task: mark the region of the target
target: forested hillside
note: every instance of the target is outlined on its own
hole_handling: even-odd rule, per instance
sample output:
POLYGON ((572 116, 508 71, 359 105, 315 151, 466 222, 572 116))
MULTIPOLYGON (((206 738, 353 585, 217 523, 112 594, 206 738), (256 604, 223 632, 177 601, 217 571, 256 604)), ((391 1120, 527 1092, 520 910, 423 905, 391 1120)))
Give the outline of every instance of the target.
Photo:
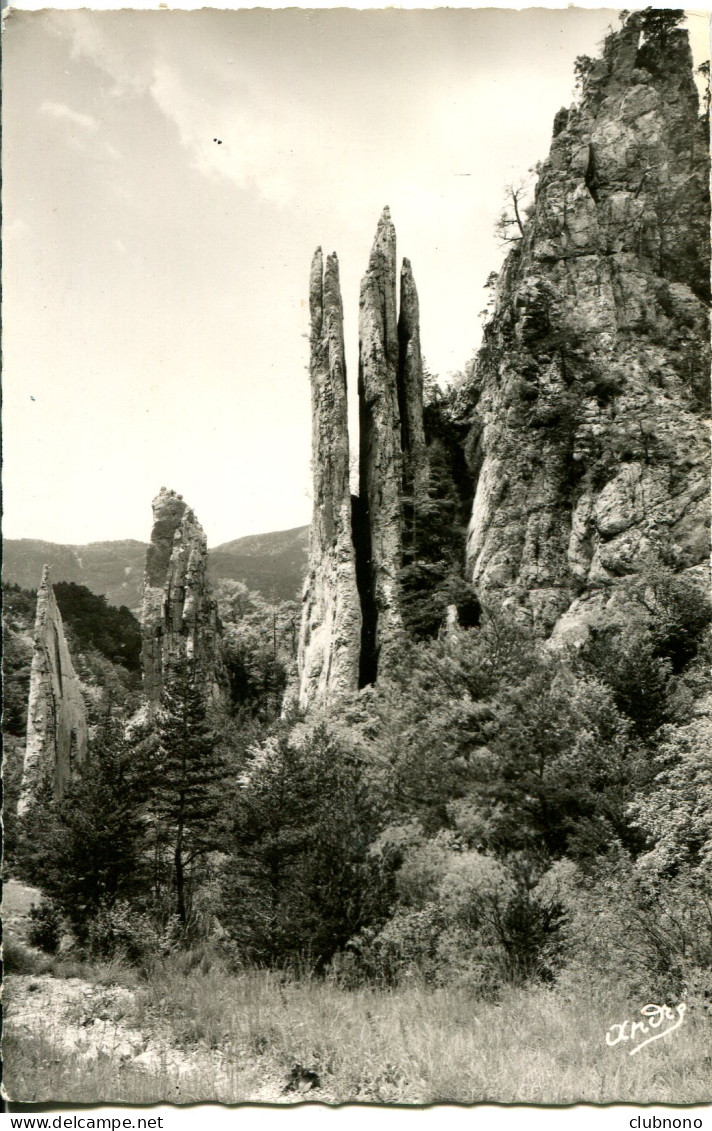
MULTIPOLYGON (((15 584, 27 589, 38 586, 44 564, 49 564, 55 581, 79 583, 117 607, 124 606, 139 614, 141 602, 146 543, 130 540, 94 543, 81 546, 68 546, 31 539, 6 539, 3 544, 3 575, 6 584, 15 584)), ((263 593, 268 600, 296 599, 300 592, 305 568, 308 528, 302 527, 292 530, 239 538, 210 550, 210 574, 216 581, 224 578, 239 581, 263 593)))

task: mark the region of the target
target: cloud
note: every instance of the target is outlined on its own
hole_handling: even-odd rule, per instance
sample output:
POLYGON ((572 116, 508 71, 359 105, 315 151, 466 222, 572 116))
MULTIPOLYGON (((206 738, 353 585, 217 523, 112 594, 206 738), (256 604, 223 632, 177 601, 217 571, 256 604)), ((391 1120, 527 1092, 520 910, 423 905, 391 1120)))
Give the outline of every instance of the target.
POLYGON ((95 12, 87 10, 65 11, 49 10, 46 25, 51 34, 69 41, 72 60, 87 59, 112 80, 113 86, 110 92, 112 96, 119 98, 131 93, 138 94, 145 90, 150 80, 151 60, 153 49, 150 35, 147 42, 142 42, 133 33, 132 18, 128 26, 112 18, 123 13, 95 12))
POLYGON ((44 100, 40 107, 40 112, 45 114, 58 120, 64 120, 84 130, 95 131, 98 127, 98 123, 96 119, 90 115, 73 110, 68 106, 62 103, 44 100))
POLYGON ((267 112, 243 77, 241 82, 228 85, 218 72, 214 77, 214 89, 206 89, 205 80, 199 86, 162 59, 155 66, 149 93, 164 116, 176 126, 183 147, 190 153, 193 167, 207 177, 226 177, 242 188, 255 187, 270 201, 279 205, 286 205, 295 193, 292 168, 295 139, 302 128, 298 111, 285 99, 273 99, 267 112))
MULTIPOLYGON (((273 94, 268 108, 261 103, 261 75, 247 74, 244 62, 240 72, 220 56, 213 33, 197 44, 189 26, 177 21, 167 28, 168 34, 158 34, 154 23, 142 23, 146 33, 138 44, 132 22, 121 19, 121 13, 111 13, 108 21, 97 19, 97 12, 55 12, 50 19, 51 32, 68 40, 73 60, 87 59, 110 80, 104 94, 112 99, 139 98, 147 94, 166 120, 174 127, 194 169, 209 178, 226 178, 243 189, 256 188, 265 198, 282 207, 295 196, 293 146, 303 127, 303 113, 290 95, 273 94)), ((80 115, 59 103, 44 103, 42 111, 92 129, 98 124, 88 115, 80 115)))

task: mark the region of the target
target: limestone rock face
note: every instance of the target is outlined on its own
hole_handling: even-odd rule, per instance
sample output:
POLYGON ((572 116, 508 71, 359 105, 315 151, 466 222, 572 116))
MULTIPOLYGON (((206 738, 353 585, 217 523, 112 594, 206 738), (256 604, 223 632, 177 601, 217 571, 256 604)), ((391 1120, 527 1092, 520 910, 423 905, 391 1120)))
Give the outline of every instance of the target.
POLYGON ((223 696, 224 677, 221 653, 221 630, 217 607, 207 575, 207 540, 201 525, 181 496, 162 487, 159 494, 153 501, 153 527, 147 552, 141 622, 143 639, 142 658, 144 689, 150 702, 156 704, 161 696, 164 672, 171 666, 186 662, 195 680, 202 685, 208 698, 219 702, 223 696))
POLYGON ((73 666, 64 634, 62 619, 50 580, 49 567, 45 566, 38 591, 29 694, 27 732, 19 813, 26 809, 39 786, 49 777, 53 780, 54 797, 61 797, 76 768, 86 760, 88 733, 85 707, 78 679, 73 666))
POLYGON ((404 259, 401 277, 400 315, 397 310, 395 230, 387 207, 381 217, 360 294, 359 349, 359 495, 350 497, 347 393, 342 304, 336 255, 328 256, 325 268, 320 248, 314 255, 310 277, 313 501, 309 569, 305 587, 298 660, 300 706, 333 705, 342 694, 374 682, 397 648, 403 630, 399 576, 414 530, 414 504, 428 492, 428 459, 423 424, 423 370, 420 346, 418 298, 410 263, 404 259))
POLYGON ((403 555, 403 459, 398 390, 398 365, 399 355, 396 284, 396 234, 387 207, 380 218, 366 273, 361 283, 359 330, 359 420, 360 431, 359 490, 360 528, 367 533, 368 545, 365 551, 368 593, 364 619, 364 636, 362 648, 362 682, 371 682, 402 630, 398 581, 403 555))
POLYGON ((400 278, 400 304, 398 326, 399 351, 397 380, 403 460, 404 536, 409 544, 413 539, 413 516, 418 504, 427 494, 428 478, 428 456, 423 421, 423 367, 420 341, 418 296, 410 261, 404 258, 400 278))
POLYGON ((541 168, 532 213, 499 278, 495 312, 478 359, 472 391, 476 403, 477 479, 468 542, 470 572, 478 591, 525 602, 542 625, 550 629, 575 601, 580 612, 590 596, 608 590, 638 571, 650 553, 660 553, 679 570, 691 570, 709 559, 709 446, 704 418, 709 414, 708 384, 709 212, 706 127, 699 110, 686 31, 669 30, 664 44, 647 28, 645 13, 634 13, 609 40, 584 82, 581 104, 557 116, 550 155, 541 168))
POLYGON ((310 370, 312 409, 313 518, 310 533, 309 567, 305 585, 298 663, 300 678, 299 701, 303 709, 317 702, 324 703, 358 687, 362 617, 356 575, 349 478, 349 450, 346 373, 343 330, 343 315, 337 255, 328 256, 324 270, 322 251, 318 248, 313 259, 310 280, 311 347, 310 370))

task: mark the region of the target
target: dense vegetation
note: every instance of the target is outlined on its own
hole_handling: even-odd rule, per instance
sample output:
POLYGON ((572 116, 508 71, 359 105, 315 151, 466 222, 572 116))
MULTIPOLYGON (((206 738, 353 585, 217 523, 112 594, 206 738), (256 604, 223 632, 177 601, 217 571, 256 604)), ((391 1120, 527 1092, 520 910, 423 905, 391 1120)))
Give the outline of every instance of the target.
MULTIPOLYGON (((577 972, 625 980, 631 991, 669 995, 706 977, 712 960, 710 865, 712 861, 712 731, 708 715, 694 713, 706 680, 712 607, 695 586, 652 555, 647 570, 628 588, 626 616, 617 628, 596 634, 577 651, 554 650, 517 616, 495 606, 478 609, 477 624, 435 634, 413 627, 396 671, 346 702, 336 717, 279 716, 291 658, 295 608, 276 609, 233 582, 222 592, 234 702, 226 715, 211 713, 184 672, 170 677, 156 720, 143 716, 126 729, 124 709, 108 702, 93 732, 88 766, 60 803, 44 795, 22 821, 20 873, 46 893, 40 928, 50 939, 67 930, 80 951, 103 956, 119 951, 135 961, 195 943, 221 950, 225 962, 330 971, 346 985, 395 984, 415 976, 431 985, 460 985, 491 999, 506 985, 566 981, 577 972)), ((442 550, 443 512, 435 505, 423 522, 422 544, 442 550)))
POLYGON ((450 609, 456 609, 458 622, 466 628, 478 624, 480 609, 474 590, 464 575, 464 558, 462 553, 472 501, 472 475, 465 456, 465 442, 471 427, 470 414, 463 410, 454 391, 446 396, 426 368, 424 387, 424 428, 428 451, 429 476, 427 496, 413 499, 411 505, 410 538, 406 540, 403 566, 400 576, 404 620, 409 636, 415 639, 436 638, 450 609))
POLYGON ((65 629, 73 635, 78 651, 94 649, 112 663, 121 665, 131 672, 140 672, 141 635, 139 622, 126 606, 117 608, 109 604, 104 596, 98 596, 81 584, 59 581, 53 587, 65 629))
MULTIPOLYGON (((552 648, 520 613, 493 605, 480 607, 460 568, 468 420, 461 387, 448 395, 432 393, 427 407, 431 486, 416 512, 417 524, 403 573, 408 623, 397 668, 341 705, 338 714, 303 717, 282 702, 294 672, 298 610, 293 602, 272 605, 237 581, 221 582, 218 592, 231 697, 226 709, 209 708, 186 670, 169 673, 161 706, 153 719, 142 709, 122 662, 132 631, 123 611, 106 617, 103 602, 69 585, 66 621, 81 678, 92 677, 90 759, 61 802, 52 801, 49 787, 20 822, 16 868, 46 896, 35 923, 35 941, 103 959, 118 954, 140 966, 187 947, 202 947, 234 970, 253 965, 330 974, 346 989, 367 985, 459 986, 489 1001, 509 987, 605 979, 649 1000, 708 990, 712 958, 712 723, 704 708, 711 652, 712 605, 692 580, 674 572, 653 549, 644 570, 627 584, 618 622, 575 649, 552 648), (444 628, 452 604, 459 617, 444 628)), ((33 595, 12 589, 7 605, 8 720, 19 732, 29 656, 27 630, 33 595)))

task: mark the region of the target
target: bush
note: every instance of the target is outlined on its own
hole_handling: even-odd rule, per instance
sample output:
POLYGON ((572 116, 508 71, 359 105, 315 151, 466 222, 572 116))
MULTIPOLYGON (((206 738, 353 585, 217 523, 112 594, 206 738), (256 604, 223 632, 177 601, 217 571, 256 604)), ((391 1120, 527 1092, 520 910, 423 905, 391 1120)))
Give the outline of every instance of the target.
POLYGON ((28 939, 29 943, 50 955, 56 954, 59 948, 62 932, 62 918, 60 910, 53 901, 43 898, 39 905, 31 907, 29 913, 30 925, 28 931, 28 939))
POLYGON ((52 968, 52 959, 48 956, 43 956, 25 946, 15 939, 7 936, 3 939, 2 950, 2 974, 35 975, 40 975, 50 972, 52 968))
POLYGON ((397 984, 405 978, 416 977, 429 984, 466 986, 484 996, 492 996, 505 984, 520 984, 534 980, 552 981, 558 965, 561 928, 564 916, 557 876, 542 873, 541 866, 520 856, 504 861, 464 848, 453 834, 442 833, 433 839, 411 845, 395 878, 400 904, 384 926, 366 930, 350 941, 338 968, 350 981, 373 980, 386 984, 397 984))
POLYGON ((621 854, 603 863, 588 875, 578 869, 572 874, 566 898, 567 915, 563 952, 566 962, 562 983, 572 986, 582 979, 585 983, 606 982, 619 985, 622 994, 652 1001, 678 1000, 691 986, 699 993, 712 986, 712 886, 708 878, 683 871, 671 880, 650 876, 621 854))
POLYGON ((646 603, 652 615, 652 627, 658 654, 671 662, 673 673, 678 673, 695 657, 712 622, 712 604, 708 595, 692 582, 657 563, 651 563, 642 578, 653 598, 646 603))
POLYGON ((381 929, 367 928, 347 944, 344 955, 335 967, 345 982, 356 984, 365 981, 386 985, 396 985, 404 979, 416 976, 427 983, 437 983, 443 976, 443 964, 439 954, 441 942, 447 927, 446 916, 436 904, 430 903, 418 910, 400 908, 381 929))
POLYGON ((91 957, 97 959, 121 959, 132 965, 140 965, 150 963, 169 954, 181 933, 176 919, 170 919, 165 928, 160 929, 153 918, 146 911, 139 911, 125 900, 109 906, 100 907, 88 925, 86 935, 86 948, 91 957))
POLYGON ((670 720, 671 663, 657 654, 656 644, 650 631, 645 626, 630 624, 619 630, 615 629, 593 634, 577 660, 611 689, 616 707, 631 720, 641 739, 648 740, 659 727, 670 720))
POLYGON ((631 812, 636 825, 648 835, 649 851, 638 861, 640 869, 651 875, 672 876, 687 868, 702 875, 712 869, 712 721, 707 715, 694 719, 685 726, 663 728, 660 743, 653 766, 658 771, 650 788, 631 802, 631 812))

